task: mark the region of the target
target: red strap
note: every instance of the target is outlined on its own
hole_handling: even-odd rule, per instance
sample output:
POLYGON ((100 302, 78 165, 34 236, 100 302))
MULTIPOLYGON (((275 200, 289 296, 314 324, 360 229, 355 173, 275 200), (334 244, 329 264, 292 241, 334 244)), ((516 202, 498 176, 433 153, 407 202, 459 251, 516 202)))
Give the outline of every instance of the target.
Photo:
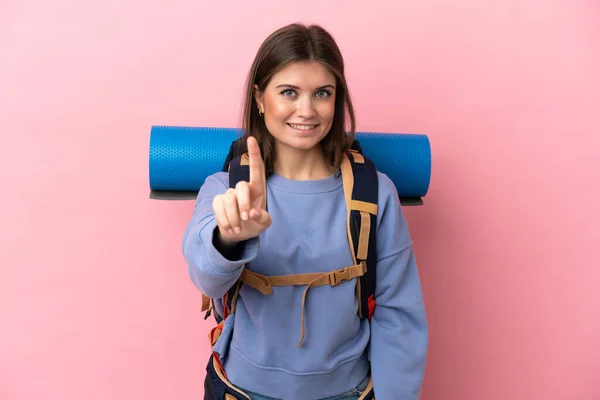
POLYGON ((372 317, 376 306, 375 298, 374 300, 374 295, 371 295, 368 299, 369 317, 369 321, 372 317))
POLYGON ((221 334, 223 329, 224 324, 224 320, 216 326, 210 330, 209 335, 209 341, 211 344, 211 346, 214 346, 221 334))

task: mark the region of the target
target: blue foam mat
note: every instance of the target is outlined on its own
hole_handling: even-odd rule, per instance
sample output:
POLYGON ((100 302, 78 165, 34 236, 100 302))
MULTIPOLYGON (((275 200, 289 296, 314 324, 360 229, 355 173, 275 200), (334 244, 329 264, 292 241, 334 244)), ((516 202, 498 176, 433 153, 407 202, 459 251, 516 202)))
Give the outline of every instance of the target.
MULTIPOLYGON (((152 191, 187 192, 197 192, 208 176, 220 171, 227 156, 231 143, 241 136, 241 129, 233 128, 225 128, 170 126, 153 126, 150 131, 149 174, 150 187, 152 191)), ((429 189, 431 170, 431 152, 428 137, 422 134, 399 134, 368 132, 356 132, 356 138, 360 143, 364 154, 374 162, 378 170, 388 175, 395 185, 400 197, 424 197, 429 189)))

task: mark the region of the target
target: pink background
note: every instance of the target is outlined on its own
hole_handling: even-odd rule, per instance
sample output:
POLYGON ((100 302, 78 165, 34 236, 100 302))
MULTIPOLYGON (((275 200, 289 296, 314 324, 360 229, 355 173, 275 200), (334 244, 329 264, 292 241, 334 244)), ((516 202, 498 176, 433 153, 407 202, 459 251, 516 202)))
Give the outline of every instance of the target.
POLYGON ((596 1, 547 0, 503 1, 460 0, 365 2, 329 1, 278 2, 138 1, 4 1, 0 7, 0 176, 2 184, 0 215, 0 399, 200 399, 208 350, 207 333, 213 322, 201 320, 200 295, 189 279, 180 248, 182 235, 194 203, 148 200, 148 145, 151 124, 236 127, 245 75, 259 43, 274 29, 293 21, 321 23, 335 35, 344 54, 360 130, 427 133, 434 149, 431 189, 424 207, 406 209, 421 272, 431 330, 430 352, 423 393, 424 400, 600 399, 600 296, 594 292, 600 283, 598 248, 600 85, 600 4, 596 1))

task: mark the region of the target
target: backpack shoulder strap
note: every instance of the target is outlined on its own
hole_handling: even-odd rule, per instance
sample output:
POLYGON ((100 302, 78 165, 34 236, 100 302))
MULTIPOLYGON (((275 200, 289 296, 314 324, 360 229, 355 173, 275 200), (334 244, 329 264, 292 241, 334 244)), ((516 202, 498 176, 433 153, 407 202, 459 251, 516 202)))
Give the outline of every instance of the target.
POLYGON ((247 152, 247 149, 245 143, 241 137, 231 143, 229 150, 221 170, 223 172, 227 172, 232 161, 234 158, 238 157, 247 152))
POLYGON ((246 152, 241 155, 232 159, 228 167, 229 185, 230 188, 235 188, 238 182, 243 181, 249 182, 250 177, 249 164, 249 158, 246 152))
POLYGON ((350 247, 355 264, 366 263, 367 272, 357 280, 357 294, 359 305, 358 315, 362 318, 371 318, 375 307, 374 295, 375 291, 377 254, 376 249, 376 233, 378 209, 378 184, 377 171, 373 162, 358 151, 352 149, 344 155, 342 166, 342 172, 344 191, 348 213, 347 231, 350 247))

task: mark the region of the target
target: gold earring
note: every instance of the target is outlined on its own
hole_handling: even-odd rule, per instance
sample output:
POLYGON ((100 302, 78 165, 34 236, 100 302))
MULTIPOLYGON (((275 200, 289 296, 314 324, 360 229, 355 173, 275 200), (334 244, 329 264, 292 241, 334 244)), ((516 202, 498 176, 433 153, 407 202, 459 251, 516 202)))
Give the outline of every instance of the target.
POLYGON ((258 112, 261 117, 264 115, 264 112, 262 111, 260 106, 258 106, 258 112))

